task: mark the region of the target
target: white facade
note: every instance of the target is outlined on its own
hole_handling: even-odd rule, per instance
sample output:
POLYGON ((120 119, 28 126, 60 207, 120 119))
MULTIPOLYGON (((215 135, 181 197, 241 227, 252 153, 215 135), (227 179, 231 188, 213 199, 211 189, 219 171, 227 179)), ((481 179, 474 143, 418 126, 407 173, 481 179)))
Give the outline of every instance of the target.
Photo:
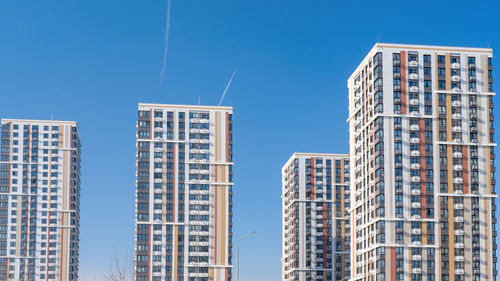
POLYGON ((168 281, 172 280, 199 281, 222 281, 231 280, 232 256, 232 190, 233 186, 232 173, 233 164, 232 155, 232 107, 150 104, 139 104, 137 140, 137 191, 136 226, 136 281, 168 281))
POLYGON ((80 166, 80 141, 76 122, 2 119, 0 173, 0 280, 78 280, 79 253, 80 166))
POLYGON ((325 280, 345 280, 349 279, 350 263, 349 258, 350 226, 348 217, 349 201, 349 159, 347 154, 295 153, 282 168, 282 280, 292 281, 325 280))
POLYGON ((376 44, 349 79, 349 119, 351 170, 351 187, 352 263, 351 280, 494 280, 496 269, 495 195, 493 122, 492 49, 386 44, 376 44))

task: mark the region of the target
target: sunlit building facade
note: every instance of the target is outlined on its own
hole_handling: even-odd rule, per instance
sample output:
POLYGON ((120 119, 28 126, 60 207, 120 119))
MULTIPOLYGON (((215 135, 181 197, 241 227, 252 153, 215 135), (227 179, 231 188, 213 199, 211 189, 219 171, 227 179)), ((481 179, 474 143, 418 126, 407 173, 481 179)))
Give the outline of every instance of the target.
POLYGON ((78 280, 79 258, 80 193, 80 138, 76 122, 66 121, 52 121, 3 119, 1 123, 0 184, 0 280, 55 280, 59 281, 78 280))
POLYGON ((493 107, 492 49, 389 44, 376 44, 348 80, 349 96, 349 119, 351 178, 351 280, 444 280, 496 280, 496 250, 495 185, 493 107))
POLYGON ((350 240, 350 223, 348 217, 348 210, 350 206, 349 171, 349 156, 345 154, 299 153, 294 153, 282 169, 282 281, 348 280, 350 273, 349 246, 350 240))
POLYGON ((232 279, 232 229, 233 148, 232 107, 150 104, 140 103, 138 109, 137 138, 136 248, 136 281, 226 281, 232 279))

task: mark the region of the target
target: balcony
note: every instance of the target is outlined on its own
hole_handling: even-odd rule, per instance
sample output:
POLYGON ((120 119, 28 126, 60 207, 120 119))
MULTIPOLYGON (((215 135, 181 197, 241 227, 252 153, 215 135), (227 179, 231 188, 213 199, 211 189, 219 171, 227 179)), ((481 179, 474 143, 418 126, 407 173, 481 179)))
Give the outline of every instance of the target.
POLYGON ((415 274, 421 274, 422 273, 422 269, 420 268, 412 268, 412 273, 415 274))
POLYGON ((451 81, 457 82, 461 80, 459 75, 455 75, 451 76, 451 81))
POLYGON ((463 178, 459 177, 455 177, 453 180, 453 183, 456 184, 462 184, 463 182, 463 178))
POLYGON ((454 234, 459 236, 464 235, 464 230, 460 229, 458 229, 454 231, 454 234))
POLYGON ((461 106, 461 102, 458 100, 456 100, 452 102, 452 106, 456 107, 460 107, 461 106))
POLYGON ((459 113, 456 113, 452 114, 452 119, 461 119, 461 114, 459 113))
POLYGON ((411 152, 410 150, 410 155, 414 157, 416 157, 420 156, 420 151, 416 150, 412 150, 411 152))
POLYGON ((395 59, 394 61, 393 59, 393 65, 397 65, 395 66, 400 65, 400 60, 399 59, 395 59))
POLYGON ((422 256, 420 255, 412 255, 412 260, 418 261, 422 260, 422 256))
POLYGON ((411 169, 420 169, 420 164, 418 163, 415 163, 411 164, 411 169))
POLYGON ((477 119, 477 114, 475 113, 471 113, 470 116, 471 119, 477 119))
POLYGON ((393 85, 393 89, 397 91, 400 90, 401 90, 401 86, 399 85, 393 85))
POLYGON ((460 126, 455 126, 453 127, 452 128, 452 132, 458 133, 462 132, 462 127, 460 126))
POLYGON ((476 64, 475 63, 472 63, 468 64, 468 67, 472 69, 472 68, 476 68, 476 64))
POLYGON ((399 72, 395 72, 394 74, 393 72, 393 78, 400 78, 401 76, 399 72))
POLYGON ((461 171, 463 169, 462 165, 458 164, 457 165, 453 165, 453 170, 457 171, 461 171))
POLYGON ((410 125, 410 130, 414 131, 418 131, 420 127, 418 124, 412 124, 414 125, 410 125))
POLYGON ((414 92, 415 93, 419 92, 419 90, 418 86, 411 86, 409 89, 410 92, 414 92))
POLYGON ((456 92, 462 91, 461 90, 461 88, 459 87, 454 87, 452 90, 456 92))
POLYGON ((454 205, 454 209, 460 210, 464 209, 464 205, 461 203, 457 203, 455 204, 454 205))
POLYGON ((412 234, 416 234, 417 235, 422 233, 421 229, 419 228, 414 228, 416 229, 412 229, 411 232, 412 234))
POLYGON ((454 217, 454 222, 459 223, 460 223, 464 222, 464 218, 461 216, 458 216, 454 217))
POLYGON ((469 75, 469 79, 471 82, 475 82, 476 80, 476 76, 472 75, 470 77, 469 75))
POLYGON ((416 138, 410 138, 410 143, 419 143, 420 139, 419 141, 419 138, 415 137, 416 138))
MULTIPOLYGON (((417 99, 411 99, 409 102, 410 105, 414 105, 415 106, 419 104, 419 100, 417 99)), ((418 87, 416 91, 418 92, 418 87)))
POLYGON ((409 61, 408 65, 410 66, 408 67, 418 67, 418 61, 414 60, 410 61, 409 61))
POLYGON ((452 63, 451 66, 452 69, 459 69, 460 67, 460 63, 454 62, 456 63, 452 63))
POLYGON ((412 176, 410 179, 411 182, 420 182, 420 177, 418 176, 412 176))
POLYGON ((421 208, 421 203, 419 202, 415 202, 411 203, 411 208, 421 208))
POLYGON ((418 189, 412 189, 411 191, 411 195, 420 195, 421 193, 422 192, 418 189))
POLYGON ((453 157, 458 158, 462 158, 462 152, 455 151, 457 152, 453 152, 453 157))
POLYGON ((417 80, 418 78, 418 74, 417 73, 413 73, 409 75, 409 79, 413 80, 417 80))
POLYGON ((458 275, 464 275, 465 272, 464 269, 455 269, 455 274, 458 275))

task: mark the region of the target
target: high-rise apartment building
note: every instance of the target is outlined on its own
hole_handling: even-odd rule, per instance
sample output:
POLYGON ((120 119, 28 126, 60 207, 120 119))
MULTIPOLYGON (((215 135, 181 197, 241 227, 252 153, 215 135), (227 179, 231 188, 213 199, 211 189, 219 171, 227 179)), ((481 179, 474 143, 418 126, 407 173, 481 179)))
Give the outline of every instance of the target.
POLYGON ((349 156, 344 154, 302 153, 294 153, 282 169, 282 281, 305 281, 348 280, 350 273, 349 247, 350 239, 350 225, 347 212, 350 207, 349 176, 349 156))
POLYGON ((56 281, 78 280, 79 254, 80 168, 80 140, 76 122, 3 119, 1 123, 0 184, 0 280, 21 280, 34 281, 45 280, 56 281))
POLYGON ((495 202, 494 151, 492 49, 388 44, 376 44, 348 80, 349 96, 349 120, 351 171, 351 246, 352 263, 351 280, 444 280, 495 280, 497 275, 495 202))
POLYGON ((232 248, 233 130, 232 125, 232 107, 149 104, 140 103, 139 107, 137 129, 137 181, 136 236, 136 281, 224 281, 231 280, 232 248))

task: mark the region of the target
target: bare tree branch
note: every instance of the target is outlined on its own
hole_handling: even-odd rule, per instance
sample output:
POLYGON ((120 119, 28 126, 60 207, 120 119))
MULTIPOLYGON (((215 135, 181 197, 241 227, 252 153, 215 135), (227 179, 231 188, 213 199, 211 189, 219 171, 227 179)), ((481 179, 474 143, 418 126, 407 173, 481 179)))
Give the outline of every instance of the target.
POLYGON ((107 270, 103 275, 106 281, 134 281, 135 269, 133 260, 126 258, 122 261, 119 256, 115 253, 113 260, 109 266, 107 270))

